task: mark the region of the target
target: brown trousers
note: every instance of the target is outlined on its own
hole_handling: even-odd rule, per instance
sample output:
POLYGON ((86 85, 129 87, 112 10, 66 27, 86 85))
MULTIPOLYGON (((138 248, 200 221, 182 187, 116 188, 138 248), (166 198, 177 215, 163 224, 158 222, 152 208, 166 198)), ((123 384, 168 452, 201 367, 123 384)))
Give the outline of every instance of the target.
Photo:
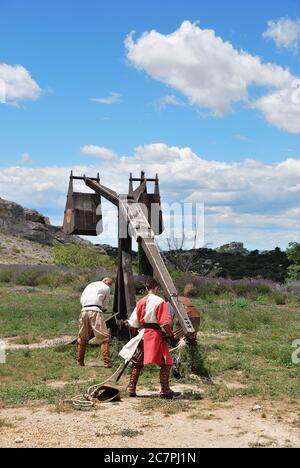
POLYGON ((110 337, 105 321, 104 317, 103 312, 99 311, 87 310, 86 311, 82 311, 79 320, 80 329, 79 330, 79 341, 81 344, 85 344, 89 342, 92 332, 100 344, 110 341, 110 337))

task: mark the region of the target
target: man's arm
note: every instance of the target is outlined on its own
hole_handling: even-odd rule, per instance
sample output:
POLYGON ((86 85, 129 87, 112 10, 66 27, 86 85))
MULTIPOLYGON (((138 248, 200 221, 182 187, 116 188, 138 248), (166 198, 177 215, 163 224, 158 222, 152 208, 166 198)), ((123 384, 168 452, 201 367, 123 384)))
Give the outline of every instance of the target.
POLYGON ((102 305, 102 309, 104 312, 107 311, 109 299, 110 297, 110 288, 106 293, 104 297, 102 305))
POLYGON ((131 338, 133 338, 137 335, 138 329, 133 327, 130 327, 130 332, 131 338))
POLYGON ((137 313, 137 308, 136 306, 130 317, 128 321, 130 327, 136 329, 138 329, 140 325, 138 320, 137 313))
POLYGON ((157 309, 157 313, 156 313, 158 321, 158 322, 165 331, 170 341, 171 345, 171 346, 175 348, 178 344, 177 340, 174 338, 174 334, 172 329, 171 326, 172 318, 171 320, 171 315, 166 302, 162 302, 157 309))
POLYGON ((130 329, 130 333, 132 338, 136 336, 139 328, 139 323, 137 315, 137 308, 136 306, 130 317, 128 321, 128 322, 130 329))

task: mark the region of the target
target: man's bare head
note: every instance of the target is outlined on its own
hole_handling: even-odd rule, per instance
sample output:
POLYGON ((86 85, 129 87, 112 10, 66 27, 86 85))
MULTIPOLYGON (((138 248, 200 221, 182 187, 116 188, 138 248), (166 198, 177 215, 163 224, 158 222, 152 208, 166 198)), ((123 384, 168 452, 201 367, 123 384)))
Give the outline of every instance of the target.
POLYGON ((111 287, 113 283, 113 279, 109 277, 105 277, 102 281, 104 283, 108 286, 111 287))
POLYGON ((157 281, 153 278, 149 278, 146 282, 145 285, 147 292, 150 293, 157 294, 159 287, 159 285, 157 281))

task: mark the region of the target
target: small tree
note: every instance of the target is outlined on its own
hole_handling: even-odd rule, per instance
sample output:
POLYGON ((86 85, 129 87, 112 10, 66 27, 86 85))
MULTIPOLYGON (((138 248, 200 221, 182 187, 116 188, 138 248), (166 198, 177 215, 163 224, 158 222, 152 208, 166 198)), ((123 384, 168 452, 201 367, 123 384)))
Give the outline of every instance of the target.
POLYGON ((290 243, 286 253, 287 253, 288 258, 292 264, 288 267, 288 279, 291 280, 300 280, 300 243, 298 243, 292 242, 294 243, 290 243))

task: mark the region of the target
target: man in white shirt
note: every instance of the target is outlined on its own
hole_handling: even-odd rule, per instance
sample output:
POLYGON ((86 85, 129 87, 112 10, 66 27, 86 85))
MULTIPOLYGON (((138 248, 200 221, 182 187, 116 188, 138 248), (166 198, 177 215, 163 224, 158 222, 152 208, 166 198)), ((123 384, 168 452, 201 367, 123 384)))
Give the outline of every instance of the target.
POLYGON ((109 352, 109 347, 110 337, 103 314, 107 309, 111 288, 113 281, 111 278, 107 277, 100 281, 94 282, 88 285, 83 292, 80 300, 82 308, 79 321, 80 325, 79 336, 77 341, 78 347, 78 355, 77 359, 79 366, 84 366, 84 360, 87 344, 92 334, 95 336, 100 343, 102 358, 103 356, 104 367, 111 367, 111 362, 109 352))

